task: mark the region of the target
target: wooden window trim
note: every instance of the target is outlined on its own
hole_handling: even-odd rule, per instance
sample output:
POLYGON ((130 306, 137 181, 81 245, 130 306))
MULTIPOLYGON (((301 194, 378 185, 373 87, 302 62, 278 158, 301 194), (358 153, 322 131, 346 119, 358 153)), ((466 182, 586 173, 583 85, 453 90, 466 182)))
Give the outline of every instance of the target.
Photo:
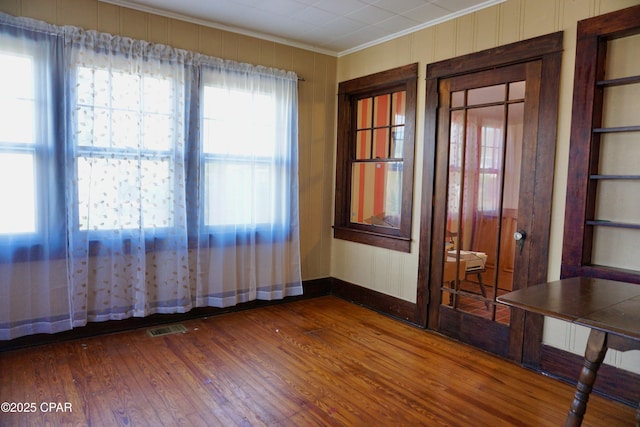
POLYGON ((334 233, 335 238, 346 240, 404 252, 410 252, 412 215, 414 155, 414 149, 416 118, 418 63, 408 65, 339 83, 338 100, 337 146, 334 233), (405 120, 403 158, 403 170, 401 220, 399 229, 354 223, 350 221, 351 200, 351 171, 352 153, 355 153, 355 118, 357 111, 356 100, 363 98, 402 90, 406 91, 405 120))
POLYGON ((640 5, 587 19, 578 22, 572 117, 568 174, 561 277, 584 276, 640 283, 640 272, 604 266, 591 265, 591 259, 593 244, 593 226, 587 225, 587 220, 594 217, 596 199, 596 184, 589 178, 592 173, 597 173, 599 158, 599 133, 593 130, 601 127, 603 104, 603 85, 597 82, 603 81, 606 68, 607 42, 614 39, 640 34, 640 5))

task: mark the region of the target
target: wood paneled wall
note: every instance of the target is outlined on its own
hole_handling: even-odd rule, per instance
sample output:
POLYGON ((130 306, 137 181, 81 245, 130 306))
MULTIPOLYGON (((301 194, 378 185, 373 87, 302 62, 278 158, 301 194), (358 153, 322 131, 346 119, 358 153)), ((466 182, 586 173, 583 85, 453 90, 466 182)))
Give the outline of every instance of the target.
MULTIPOLYGON (((414 205, 411 253, 407 254, 334 239, 331 252, 331 277, 412 303, 416 302, 420 210, 422 182, 423 158, 424 133, 433 131, 424 127, 426 87, 425 72, 427 64, 559 31, 564 31, 564 50, 560 86, 559 111, 554 186, 548 190, 553 192, 550 249, 548 256, 548 280, 559 279, 561 259, 568 163, 577 21, 639 4, 640 0, 508 0, 502 3, 403 36, 338 58, 338 82, 355 78, 415 62, 419 62, 417 125, 414 180, 414 205)), ((583 329, 550 321, 545 328, 544 340, 547 344, 579 354, 584 351, 587 335, 583 329)), ((640 373, 640 358, 633 352, 624 353, 610 352, 606 362, 640 373)))
POLYGON ((285 45, 274 42, 139 11, 93 0, 0 0, 0 11, 16 16, 29 17, 57 25, 71 25, 168 45, 226 59, 294 71, 305 80, 299 83, 299 157, 302 280, 329 277, 333 177, 336 91, 336 57, 285 45))

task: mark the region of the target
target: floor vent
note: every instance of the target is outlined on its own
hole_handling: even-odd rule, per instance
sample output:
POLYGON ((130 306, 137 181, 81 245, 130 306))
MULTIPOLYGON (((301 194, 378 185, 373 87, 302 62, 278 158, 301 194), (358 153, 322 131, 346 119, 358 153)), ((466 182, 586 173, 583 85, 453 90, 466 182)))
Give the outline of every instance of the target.
POLYGON ((187 332, 187 328, 181 324, 173 324, 175 325, 162 326, 157 328, 149 329, 148 328, 147 332, 150 336, 155 337, 167 335, 187 332))

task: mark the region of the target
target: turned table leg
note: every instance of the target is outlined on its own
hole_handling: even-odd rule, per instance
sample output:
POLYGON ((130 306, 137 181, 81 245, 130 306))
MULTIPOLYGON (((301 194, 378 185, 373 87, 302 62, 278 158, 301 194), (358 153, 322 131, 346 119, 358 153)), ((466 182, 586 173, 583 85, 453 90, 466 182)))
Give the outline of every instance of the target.
POLYGON ((576 390, 565 424, 566 427, 576 427, 581 425, 585 413, 588 400, 596 378, 597 372, 605 356, 607 349, 607 333, 602 331, 592 329, 589 336, 585 353, 585 361, 582 369, 580 373, 576 390))

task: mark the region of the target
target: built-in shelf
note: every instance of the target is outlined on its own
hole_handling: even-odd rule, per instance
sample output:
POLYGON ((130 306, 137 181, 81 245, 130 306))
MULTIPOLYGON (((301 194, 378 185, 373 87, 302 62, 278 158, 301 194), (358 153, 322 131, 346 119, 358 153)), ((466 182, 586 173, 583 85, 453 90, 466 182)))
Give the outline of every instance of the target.
POLYGON ((614 127, 598 128, 594 128, 593 131, 595 133, 606 133, 627 132, 639 132, 640 130, 640 126, 623 126, 621 127, 614 127))
POLYGON ((636 110, 637 99, 632 96, 618 96, 616 90, 622 92, 632 89, 636 90, 640 84, 640 74, 637 69, 628 74, 628 58, 620 52, 638 52, 639 40, 631 37, 640 35, 640 4, 632 7, 600 16, 579 21, 577 26, 576 53, 569 167, 570 172, 567 182, 567 196, 561 277, 585 276, 631 282, 640 284, 640 263, 633 264, 638 268, 623 270, 611 265, 596 265, 592 264, 597 255, 608 252, 614 256, 621 251, 630 250, 632 244, 640 227, 640 219, 636 203, 622 203, 618 206, 610 206, 619 220, 606 220, 598 217, 598 212, 602 205, 618 198, 637 198, 640 188, 640 171, 633 166, 632 158, 616 164, 620 150, 629 150, 636 154, 640 148, 640 119, 631 112, 636 110), (598 238, 597 230, 620 231, 624 236, 613 236, 613 241, 598 238), (608 150, 603 145, 628 144, 632 145, 608 150), (619 39, 626 39, 622 48, 619 39), (617 78, 604 78, 613 75, 617 78))
POLYGON ((607 87, 625 85, 631 84, 640 83, 640 76, 630 76, 626 77, 614 79, 602 80, 596 82, 596 85, 602 87, 607 87))
POLYGON ((614 227, 618 228, 635 229, 640 229, 640 224, 629 223, 625 223, 613 221, 601 220, 587 220, 586 223, 587 225, 598 226, 614 227))
POLYGON ((600 180, 640 180, 640 175, 613 175, 593 174, 595 175, 590 175, 589 179, 600 180))

